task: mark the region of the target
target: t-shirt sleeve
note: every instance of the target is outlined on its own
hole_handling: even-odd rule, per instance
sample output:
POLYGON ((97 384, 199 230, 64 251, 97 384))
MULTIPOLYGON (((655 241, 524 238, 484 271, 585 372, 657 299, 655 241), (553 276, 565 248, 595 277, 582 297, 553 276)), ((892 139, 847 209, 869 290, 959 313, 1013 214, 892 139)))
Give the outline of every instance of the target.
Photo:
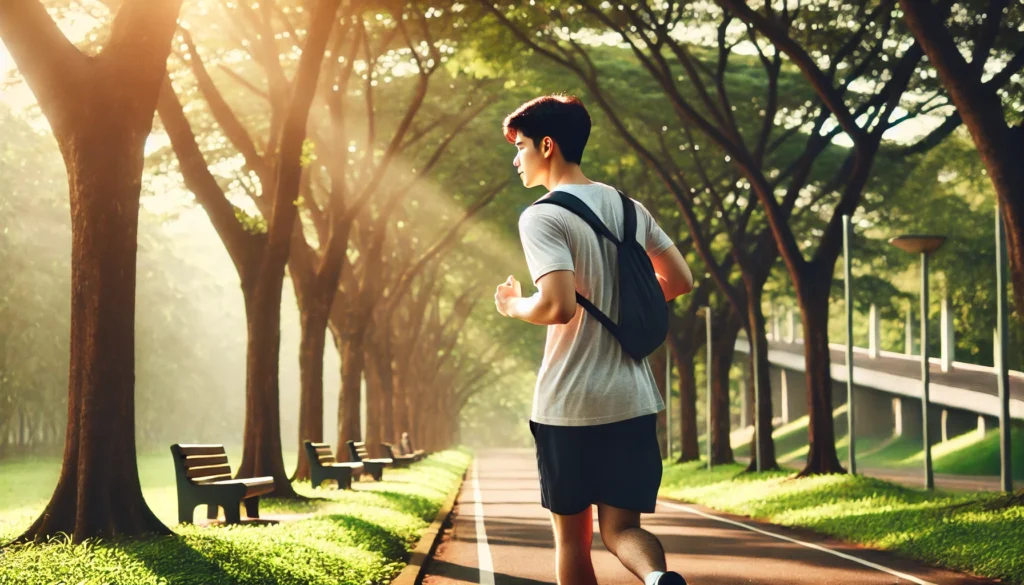
POLYGON ((575 270, 566 232, 558 217, 551 213, 531 206, 519 218, 519 229, 521 241, 532 280, 535 284, 543 275, 560 270, 575 270))
POLYGON ((636 201, 636 205, 642 216, 646 227, 645 242, 645 248, 649 256, 655 256, 659 255, 674 245, 673 241, 661 227, 657 223, 649 211, 640 203, 636 201))

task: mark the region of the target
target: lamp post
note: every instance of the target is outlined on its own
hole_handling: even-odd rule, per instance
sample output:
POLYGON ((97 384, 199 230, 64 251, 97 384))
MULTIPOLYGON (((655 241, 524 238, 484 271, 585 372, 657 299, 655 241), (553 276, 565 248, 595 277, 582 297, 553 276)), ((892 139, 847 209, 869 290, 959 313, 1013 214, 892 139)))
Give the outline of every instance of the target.
POLYGON ((698 315, 702 314, 705 318, 706 338, 706 437, 707 468, 710 472, 712 468, 712 435, 711 431, 712 419, 711 413, 712 403, 712 338, 711 323, 712 311, 709 306, 704 306, 698 310, 698 315))
POLYGON ((934 488, 934 482, 929 431, 929 418, 928 413, 929 401, 928 327, 927 315, 928 307, 928 256, 938 250, 943 244, 947 237, 940 235, 924 235, 913 234, 890 238, 889 243, 907 252, 920 255, 921 261, 921 348, 922 413, 922 429, 924 452, 925 487, 930 490, 934 488))
POLYGON ((666 445, 667 457, 670 464, 673 460, 672 429, 672 418, 671 414, 672 410, 671 401, 671 363, 672 357, 670 345, 666 340, 665 347, 666 356, 665 383, 666 421, 666 445))
POLYGON ((996 250, 997 317, 997 331, 994 351, 999 401, 1001 487, 1004 492, 1013 493, 1013 482, 1010 431, 1009 394, 1008 366, 1005 358, 1008 332, 1007 325, 1005 265, 1006 265, 1006 245, 1003 231, 1004 227, 999 207, 997 203, 995 220, 996 250))
POLYGON ((853 325, 851 260, 850 247, 852 236, 852 229, 849 215, 843 215, 844 273, 845 305, 847 334, 846 349, 847 384, 847 413, 848 435, 848 466, 850 474, 856 475, 854 412, 853 393, 853 325))

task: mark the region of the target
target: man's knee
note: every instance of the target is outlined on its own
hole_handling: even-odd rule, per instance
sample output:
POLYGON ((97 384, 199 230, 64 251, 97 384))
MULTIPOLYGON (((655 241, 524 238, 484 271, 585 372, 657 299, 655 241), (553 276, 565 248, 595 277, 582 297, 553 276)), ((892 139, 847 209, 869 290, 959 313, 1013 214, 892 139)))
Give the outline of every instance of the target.
POLYGON ((617 508, 603 504, 598 504, 598 510, 600 534, 605 547, 614 553, 621 534, 629 529, 640 528, 640 513, 617 508))

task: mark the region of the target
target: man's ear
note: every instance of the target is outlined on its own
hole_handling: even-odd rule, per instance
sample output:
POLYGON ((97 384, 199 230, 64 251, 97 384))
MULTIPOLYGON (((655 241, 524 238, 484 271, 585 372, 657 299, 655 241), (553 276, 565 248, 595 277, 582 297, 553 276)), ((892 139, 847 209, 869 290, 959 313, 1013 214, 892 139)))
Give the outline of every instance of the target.
POLYGON ((546 158, 550 158, 554 153, 555 148, 555 144, 553 140, 550 136, 545 136, 541 142, 541 151, 542 155, 546 158))

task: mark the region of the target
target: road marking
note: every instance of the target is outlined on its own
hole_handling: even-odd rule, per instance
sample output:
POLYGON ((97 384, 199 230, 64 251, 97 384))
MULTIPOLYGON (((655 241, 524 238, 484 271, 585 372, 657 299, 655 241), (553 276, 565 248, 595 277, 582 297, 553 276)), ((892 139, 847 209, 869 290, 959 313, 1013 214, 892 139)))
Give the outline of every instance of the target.
POLYGON ((761 534, 796 544, 833 555, 889 574, 896 577, 921 585, 936 585, 936 584, 859 558, 815 544, 803 542, 783 535, 772 533, 744 523, 706 513, 691 507, 659 500, 659 504, 700 516, 746 529, 761 534))
POLYGON ((478 475, 479 460, 474 462, 472 480, 474 503, 475 525, 480 576, 479 585, 495 585, 493 563, 485 530, 483 506, 478 475))

